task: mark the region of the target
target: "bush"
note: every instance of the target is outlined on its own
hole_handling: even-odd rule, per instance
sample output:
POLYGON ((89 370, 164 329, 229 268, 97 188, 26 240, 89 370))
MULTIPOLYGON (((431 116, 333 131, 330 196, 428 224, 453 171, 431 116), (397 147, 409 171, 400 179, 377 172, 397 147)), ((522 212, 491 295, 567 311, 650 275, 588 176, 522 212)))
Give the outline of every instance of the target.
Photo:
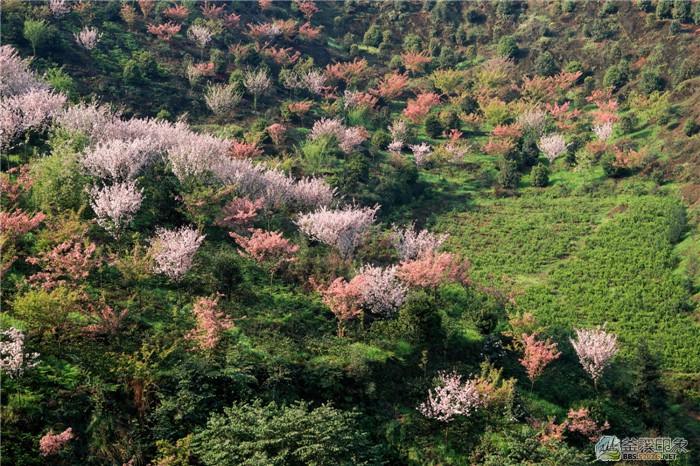
POLYGON ((634 132, 638 124, 638 119, 635 114, 630 112, 622 116, 620 119, 619 130, 624 134, 629 134, 634 132))
POLYGON ((602 167, 606 177, 611 178, 618 178, 622 176, 625 170, 622 167, 615 164, 616 160, 612 154, 607 154, 602 157, 601 162, 602 167))
POLYGON ((68 210, 78 210, 87 203, 87 197, 84 188, 86 187, 88 178, 83 175, 78 160, 79 155, 67 143, 62 141, 53 151, 51 155, 40 160, 31 168, 35 176, 35 180, 32 193, 35 204, 44 212, 68 210))
POLYGON ((504 159, 500 164, 499 168, 500 170, 497 177, 498 184, 503 188, 508 189, 515 189, 517 188, 521 178, 521 174, 518 170, 518 164, 513 160, 508 160, 504 159))
POLYGON ((649 12, 651 10, 652 2, 651 0, 637 0, 636 3, 637 8, 641 11, 645 12, 649 12))
POLYGON ((611 87, 615 90, 619 89, 627 83, 627 76, 622 72, 618 66, 614 65, 607 69, 603 79, 603 85, 606 87, 611 87))
POLYGON ((503 36, 500 40, 498 44, 498 53, 500 56, 508 58, 513 57, 517 54, 518 50, 517 42, 513 36, 503 36))
POLYGON ((647 96, 651 95, 655 91, 663 91, 664 85, 664 81, 661 77, 657 70, 650 69, 646 69, 642 71, 639 83, 639 87, 642 92, 647 96))
POLYGON ((30 19, 24 21, 24 28, 23 35, 31 45, 34 55, 36 55, 36 48, 42 46, 48 35, 48 24, 42 20, 38 21, 30 19))
POLYGON ((676 77, 676 81, 679 83, 686 80, 691 79, 697 76, 698 72, 698 65, 691 59, 685 58, 678 67, 675 73, 676 77))
POLYGON ((214 414, 207 423, 207 428, 195 436, 193 449, 206 465, 263 464, 332 464, 347 465, 364 463, 371 458, 372 450, 367 433, 363 431, 357 423, 359 414, 355 412, 345 412, 324 404, 314 410, 308 403, 300 402, 290 406, 277 406, 274 402, 264 406, 257 400, 251 404, 238 403, 224 410, 224 414, 214 414))
POLYGON ((617 12, 618 10, 617 5, 611 0, 606 0, 602 7, 601 12, 604 14, 613 14, 617 12))
POLYGON ((371 142, 372 146, 376 148, 384 151, 391 142, 391 137, 389 133, 383 130, 378 130, 380 131, 376 131, 372 137, 371 142))
POLYGON ((700 129, 700 124, 699 126, 695 118, 691 117, 686 120, 686 121, 683 127, 683 131, 686 136, 690 137, 697 133, 700 129))
POLYGON ((530 182, 533 187, 543 187, 547 186, 549 179, 549 168, 544 163, 539 163, 538 165, 532 168, 530 176, 530 182))
POLYGON ((539 54, 534 63, 534 69, 537 74, 541 76, 552 76, 557 73, 559 69, 555 60, 553 56, 549 51, 546 51, 540 54, 539 54))
POLYGON ((678 34, 680 32, 681 28, 680 22, 677 20, 672 20, 669 25, 669 32, 674 35, 678 34))
POLYGON ((689 20, 691 15, 691 4, 690 0, 674 0, 673 18, 680 22, 684 22, 689 20))
POLYGON ((375 24, 372 24, 365 33, 363 39, 363 44, 369 46, 378 47, 382 40, 382 33, 379 27, 375 24))
POLYGON ((658 19, 671 18, 671 13, 672 5, 670 0, 658 0, 656 10, 656 15, 658 19))
POLYGON ((443 126, 438 115, 433 113, 426 118, 424 126, 425 126, 425 131, 428 136, 432 138, 436 138, 440 137, 443 131, 443 126))
POLYGON ((452 129, 460 130, 461 122, 458 115, 453 109, 447 109, 440 112, 439 117, 444 131, 448 131, 452 129))
POLYGON ((584 70, 583 64, 580 61, 572 60, 566 66, 564 70, 569 73, 583 72, 584 70))

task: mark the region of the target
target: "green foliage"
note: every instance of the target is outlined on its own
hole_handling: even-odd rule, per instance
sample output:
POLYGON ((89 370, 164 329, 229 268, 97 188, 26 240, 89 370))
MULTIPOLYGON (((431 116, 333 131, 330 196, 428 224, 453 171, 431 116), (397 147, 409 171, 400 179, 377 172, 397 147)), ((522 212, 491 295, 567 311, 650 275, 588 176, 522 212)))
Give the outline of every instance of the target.
POLYGON ((438 114, 432 113, 425 119, 425 131, 428 136, 434 139, 440 137, 444 129, 438 114))
POLYGON ((372 135, 371 144, 374 147, 381 150, 386 150, 387 146, 391 143, 391 135, 387 132, 383 130, 378 130, 372 135))
POLYGON ((671 0, 658 0, 656 6, 656 15, 658 19, 663 19, 672 17, 671 16, 672 4, 671 0))
POLYGON ((516 41, 513 36, 504 36, 499 40, 498 47, 498 53, 500 56, 508 58, 513 57, 517 54, 518 50, 518 46, 516 41))
POLYGON ((551 52, 547 51, 544 51, 537 56, 534 63, 534 67, 535 73, 541 76, 552 76, 559 71, 559 67, 551 52))
POLYGON ((614 91, 618 89, 625 85, 628 81, 628 77, 626 73, 619 68, 621 67, 614 65, 607 69, 603 79, 603 85, 606 87, 613 87, 614 91))
POLYGON ((26 19, 24 23, 24 30, 23 34, 25 39, 30 43, 34 55, 36 55, 36 51, 46 40, 48 33, 48 23, 43 20, 26 19))
POLYGON ((341 411, 326 404, 314 409, 307 403, 299 402, 289 406, 278 406, 274 402, 264 406, 259 399, 250 404, 238 403, 224 410, 224 414, 211 416, 207 424, 207 428, 195 436, 192 447, 206 465, 269 464, 286 465, 323 464, 363 464, 372 458, 372 449, 367 434, 357 426, 357 413, 341 411))
POLYGON ((499 172, 497 178, 498 183, 502 188, 511 189, 515 189, 517 188, 521 178, 521 174, 518 169, 518 165, 516 161, 512 160, 504 160, 499 164, 499 172))
POLYGON ((540 163, 532 168, 530 175, 530 182, 533 187, 544 187, 548 185, 549 179, 549 170, 548 166, 542 163, 540 163))
POLYGON ((663 91, 664 85, 664 81, 657 70, 647 68, 642 71, 639 83, 639 87, 642 92, 647 95, 651 95, 655 91, 663 91))
POLYGON ((695 118, 691 117, 684 122, 683 131, 686 136, 690 137, 696 134, 700 131, 700 126, 695 118))
POLYGON ((44 80, 50 84, 55 89, 59 92, 66 94, 72 102, 76 102, 77 98, 76 85, 74 80, 69 74, 65 72, 64 67, 52 67, 47 70, 44 76, 44 80))
POLYGON ((365 33, 363 39, 363 44, 369 46, 378 47, 382 41, 382 34, 381 30, 377 24, 372 24, 365 33))
POLYGON ((87 195, 85 191, 87 184, 87 177, 83 175, 78 160, 80 156, 72 142, 58 140, 54 141, 54 148, 50 156, 35 161, 32 167, 32 171, 35 175, 35 180, 32 192, 34 202, 40 210, 47 212, 53 211, 78 210, 87 204, 87 195))

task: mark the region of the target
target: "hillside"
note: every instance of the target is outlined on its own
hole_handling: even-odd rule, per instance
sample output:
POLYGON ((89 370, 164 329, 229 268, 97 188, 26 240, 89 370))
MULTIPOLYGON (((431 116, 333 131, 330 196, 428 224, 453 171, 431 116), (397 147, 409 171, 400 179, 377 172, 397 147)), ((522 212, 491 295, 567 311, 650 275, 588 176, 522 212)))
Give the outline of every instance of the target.
POLYGON ((0 60, 1 235, 2 263, 0 359, 3 461, 15 465, 459 464, 508 465, 584 465, 596 459, 595 443, 601 436, 685 438, 689 446, 673 464, 697 464, 700 435, 700 254, 698 222, 700 203, 700 2, 655 0, 629 2, 515 1, 478 2, 148 1, 91 2, 3 0, 0 60))

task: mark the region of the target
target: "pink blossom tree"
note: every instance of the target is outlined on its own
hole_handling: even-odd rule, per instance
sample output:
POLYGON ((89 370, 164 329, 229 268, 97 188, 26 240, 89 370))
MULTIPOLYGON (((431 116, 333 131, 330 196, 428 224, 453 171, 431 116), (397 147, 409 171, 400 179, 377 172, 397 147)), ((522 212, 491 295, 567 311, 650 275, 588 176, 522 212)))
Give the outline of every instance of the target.
POLYGON ((408 72, 401 74, 396 73, 382 77, 378 83, 376 90, 371 90, 371 92, 380 97, 389 100, 399 97, 406 89, 408 84, 408 72))
POLYGON ((174 281, 179 282, 192 266, 195 254, 206 236, 200 234, 196 229, 184 226, 175 230, 170 230, 159 228, 156 233, 155 237, 151 239, 151 248, 150 253, 153 258, 155 263, 153 267, 154 272, 164 274, 174 281))
POLYGON ((592 129, 593 133, 597 136, 598 140, 602 142, 607 142, 612 136, 614 129, 614 122, 609 121, 593 126, 592 129))
POLYGON ((301 215, 295 222, 302 232, 311 238, 321 242, 335 249, 344 260, 350 258, 355 250, 361 244, 363 235, 376 220, 376 214, 380 206, 359 208, 353 205, 348 205, 343 208, 333 209, 323 206, 314 212, 301 215))
POLYGON ((26 370, 38 365, 39 361, 35 360, 39 357, 39 353, 31 353, 25 352, 25 334, 20 330, 14 327, 11 327, 6 330, 0 331, 0 371, 6 372, 10 378, 20 378, 26 370))
POLYGON ((317 208, 321 206, 330 207, 335 201, 335 197, 337 193, 337 188, 332 188, 321 178, 307 177, 299 180, 295 183, 291 194, 291 198, 295 206, 302 210, 317 208))
POLYGON ((540 340, 536 332, 530 335, 522 334, 522 342, 524 349, 524 354, 520 361, 524 368, 533 386, 535 381, 543 372, 545 367, 551 362, 557 359, 562 354, 557 349, 557 343, 551 342, 549 338, 545 340, 540 340))
POLYGON ((69 13, 71 10, 69 5, 67 5, 65 0, 49 0, 49 8, 53 17, 60 18, 69 13))
POLYGON ((404 116, 409 119, 412 123, 417 124, 421 122, 430 112, 435 106, 439 105, 440 101, 440 97, 438 94, 431 92, 424 92, 417 95, 416 99, 409 99, 406 107, 403 112, 404 116))
POLYGON ((568 413, 568 420, 567 427, 570 432, 578 432, 588 438, 592 442, 597 442, 601 436, 602 432, 610 427, 609 423, 606 420, 600 427, 594 420, 590 418, 589 410, 586 408, 581 408, 578 410, 570 409, 568 413))
POLYGON ((425 64, 430 63, 433 59, 425 52, 421 52, 421 53, 409 51, 400 54, 402 61, 405 68, 415 75, 418 72, 423 68, 425 64))
POLYGON ((185 335, 186 339, 191 340, 197 343, 199 349, 204 350, 210 350, 214 348, 220 339, 223 331, 233 328, 232 319, 221 311, 217 310, 219 298, 213 299, 202 297, 194 304, 193 313, 196 319, 196 327, 185 335))
POLYGON ((264 206, 265 198, 259 198, 253 201, 245 197, 243 198, 234 198, 223 207, 221 216, 216 219, 217 225, 228 228, 244 229, 250 226, 257 216, 258 212, 264 206))
POLYGON ((442 372, 438 374, 438 385, 429 392, 427 401, 419 405, 418 410, 421 414, 429 418, 444 422, 448 422, 454 419, 455 416, 470 416, 484 405, 484 401, 480 395, 473 380, 462 381, 462 377, 455 372, 451 373, 442 372))
POLYGON ((337 336, 342 339, 345 335, 347 322, 362 314, 361 303, 363 292, 365 277, 362 275, 358 275, 349 281, 342 277, 335 279, 330 285, 322 286, 315 283, 312 278, 311 283, 321 295, 323 303, 328 306, 331 311, 335 316, 337 321, 337 336))
POLYGON ((458 255, 450 253, 442 253, 438 254, 434 252, 430 254, 424 254, 416 259, 408 261, 402 261, 396 275, 402 280, 412 286, 419 287, 426 287, 434 290, 443 285, 449 283, 460 283, 464 284, 469 283, 468 270, 470 265, 468 260, 461 260, 458 255))
POLYGON ((30 283, 36 283, 46 290, 51 290, 58 286, 70 283, 78 283, 88 277, 91 271, 100 265, 100 259, 93 257, 97 245, 77 235, 67 240, 62 242, 48 251, 41 251, 34 257, 30 257, 26 259, 28 263, 41 266, 42 270, 29 276, 26 280, 30 283))
POLYGON ((524 131, 530 131, 536 135, 541 135, 545 129, 547 124, 547 113, 541 109, 534 108, 524 112, 517 117, 517 122, 524 131))
POLYGON ((252 258, 257 262, 266 266, 270 269, 270 282, 275 272, 285 263, 297 261, 295 255, 301 248, 297 245, 292 245, 290 241, 282 236, 282 232, 269 231, 265 231, 261 229, 249 229, 252 234, 249 238, 232 232, 228 234, 243 248, 239 252, 242 256, 252 258))
POLYGON ((211 30, 205 26, 199 25, 193 25, 188 29, 187 34, 187 38, 200 48, 200 58, 202 54, 205 47, 211 42, 213 34, 211 30))
POLYGON ((284 143, 285 139, 285 134, 288 128, 279 123, 274 123, 266 128, 266 131, 275 146, 279 146, 284 143))
POLYGON ((132 220, 134 215, 140 208, 143 198, 143 191, 137 189, 135 181, 127 181, 120 183, 99 187, 95 186, 88 191, 91 197, 91 206, 98 218, 98 224, 104 228, 117 239, 126 225, 132 220))
POLYGON ((594 329, 575 329, 577 336, 576 340, 570 339, 573 346, 585 371, 590 375, 594 382, 595 388, 605 369, 610 365, 614 356, 618 354, 619 350, 617 346, 617 336, 606 332, 599 326, 594 329))
POLYGON ((152 34, 156 36, 158 40, 168 42, 179 32, 181 28, 181 24, 176 24, 169 21, 169 22, 163 24, 157 25, 150 24, 147 28, 147 32, 152 34))
POLYGON ((57 455, 70 440, 74 438, 74 434, 72 432, 72 428, 69 427, 60 434, 54 434, 52 429, 40 439, 39 445, 40 451, 42 456, 48 456, 57 455))

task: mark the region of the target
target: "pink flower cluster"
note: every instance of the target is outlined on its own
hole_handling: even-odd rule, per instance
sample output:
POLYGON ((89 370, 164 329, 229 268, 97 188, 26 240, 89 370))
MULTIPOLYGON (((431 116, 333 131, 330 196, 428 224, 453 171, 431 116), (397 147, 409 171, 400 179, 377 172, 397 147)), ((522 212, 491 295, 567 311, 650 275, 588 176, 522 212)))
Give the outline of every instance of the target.
POLYGON ((455 416, 469 416, 484 405, 484 401, 480 395, 474 380, 468 380, 462 383, 462 377, 455 372, 451 373, 440 372, 438 376, 439 383, 436 387, 430 390, 427 401, 419 405, 418 410, 420 413, 429 418, 444 422, 448 422, 454 419, 455 416))

